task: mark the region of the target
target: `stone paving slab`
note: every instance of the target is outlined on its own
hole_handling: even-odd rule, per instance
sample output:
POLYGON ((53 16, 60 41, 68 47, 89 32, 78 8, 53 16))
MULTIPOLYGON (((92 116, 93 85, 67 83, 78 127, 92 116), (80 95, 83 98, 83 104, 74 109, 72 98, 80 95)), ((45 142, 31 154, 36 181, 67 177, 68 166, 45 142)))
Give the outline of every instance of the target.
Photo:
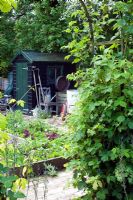
POLYGON ((34 179, 33 182, 30 182, 28 192, 27 198, 24 199, 27 200, 71 200, 76 197, 80 197, 83 193, 83 192, 76 190, 78 189, 73 188, 71 184, 72 180, 72 172, 64 171, 58 173, 58 176, 54 177, 47 177, 47 180, 46 177, 41 177, 40 176, 39 181, 35 181, 38 179, 34 179), (47 187, 46 197, 44 197, 45 186, 45 182, 47 187), (34 185, 37 185, 36 186, 36 194, 37 196, 35 197, 34 185), (33 183, 34 181, 34 184, 33 183))

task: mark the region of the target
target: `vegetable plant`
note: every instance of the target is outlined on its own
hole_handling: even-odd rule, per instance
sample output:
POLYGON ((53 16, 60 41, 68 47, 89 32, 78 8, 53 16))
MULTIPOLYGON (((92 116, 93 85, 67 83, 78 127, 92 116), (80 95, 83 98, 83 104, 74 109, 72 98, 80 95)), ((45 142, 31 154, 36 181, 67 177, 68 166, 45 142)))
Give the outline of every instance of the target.
MULTIPOLYGON (((15 135, 18 141, 15 146, 15 154, 16 166, 29 165, 27 166, 31 165, 31 163, 43 160, 46 160, 50 158, 63 156, 63 152, 64 146, 63 148, 65 134, 61 133, 60 134, 56 127, 51 126, 46 122, 44 120, 38 119, 26 121, 23 116, 21 111, 17 111, 9 113, 8 112, 7 118, 6 116, 7 122, 7 126, 11 132, 13 136, 15 135)), ((8 161, 8 164, 11 168, 13 161, 14 163, 14 149, 12 148, 12 144, 9 144, 7 148, 10 153, 7 154, 6 157, 8 161)))

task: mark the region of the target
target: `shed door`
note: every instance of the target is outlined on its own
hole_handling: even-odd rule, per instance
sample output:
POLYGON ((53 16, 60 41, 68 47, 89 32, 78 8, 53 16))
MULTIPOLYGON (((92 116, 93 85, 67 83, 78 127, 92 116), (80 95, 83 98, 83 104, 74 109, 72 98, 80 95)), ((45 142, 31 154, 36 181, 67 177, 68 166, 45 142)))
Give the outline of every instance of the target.
POLYGON ((29 107, 28 106, 28 95, 26 93, 28 90, 28 72, 27 63, 16 63, 16 99, 19 100, 21 99, 25 101, 25 108, 29 107))

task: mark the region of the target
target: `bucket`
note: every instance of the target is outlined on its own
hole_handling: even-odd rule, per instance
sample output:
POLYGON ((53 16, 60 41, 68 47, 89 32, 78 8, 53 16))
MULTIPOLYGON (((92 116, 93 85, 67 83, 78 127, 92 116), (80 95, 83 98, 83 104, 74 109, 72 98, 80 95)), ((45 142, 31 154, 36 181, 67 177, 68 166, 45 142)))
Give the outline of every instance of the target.
POLYGON ((45 97, 45 101, 46 105, 48 103, 50 103, 51 99, 51 95, 49 94, 48 93, 45 97))
POLYGON ((71 90, 67 90, 67 111, 68 113, 72 113, 73 109, 74 111, 75 105, 75 104, 78 100, 78 90, 73 90, 75 89, 71 90))

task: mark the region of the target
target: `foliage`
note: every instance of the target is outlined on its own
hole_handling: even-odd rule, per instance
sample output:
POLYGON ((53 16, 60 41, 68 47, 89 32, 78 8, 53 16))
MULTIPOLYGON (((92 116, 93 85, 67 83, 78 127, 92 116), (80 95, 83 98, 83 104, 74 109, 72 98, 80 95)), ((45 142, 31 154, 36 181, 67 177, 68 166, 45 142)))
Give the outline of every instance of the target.
POLYGON ((0 166, 0 199, 6 200, 8 198, 10 200, 17 200, 19 198, 24 198, 25 196, 24 194, 17 190, 20 190, 20 188, 24 189, 25 187, 25 179, 20 179, 16 176, 10 176, 8 175, 7 177, 6 172, 7 174, 9 170, 6 166, 5 168, 1 163, 0 166))
POLYGON ((60 46, 64 44, 65 37, 62 37, 63 35, 65 36, 65 34, 63 34, 63 27, 66 28, 64 20, 61 20, 61 17, 63 9, 63 4, 60 4, 54 7, 51 6, 49 0, 45 0, 37 3, 36 2, 32 8, 34 14, 31 14, 31 11, 26 13, 25 17, 21 18, 20 19, 16 21, 16 27, 15 25, 16 33, 16 37, 18 42, 19 48, 32 49, 41 51, 46 52, 58 52, 60 48, 60 46), (26 31, 27 37, 23 37, 23 34, 24 36, 26 31), (29 23, 30 20, 30 25, 29 23))
POLYGON ((24 121, 24 119, 21 111, 18 110, 14 112, 8 112, 6 117, 7 123, 7 128, 14 134, 19 134, 20 130, 21 132, 25 126, 24 121))
POLYGON ((16 1, 14 0, 0 0, 0 10, 3 12, 9 12, 13 7, 16 8, 16 1))
POLYGON ((86 4, 83 0, 79 0, 79 3, 74 11, 71 16, 71 21, 69 21, 68 27, 66 31, 72 38, 66 46, 62 47, 68 50, 70 54, 65 58, 68 59, 72 56, 75 58, 73 62, 75 63, 79 63, 79 65, 85 68, 91 66, 91 60, 93 56, 98 54, 104 50, 105 48, 109 47, 115 51, 119 51, 121 47, 121 43, 119 39, 123 39, 123 41, 126 45, 124 50, 127 54, 130 52, 126 51, 129 47, 132 47, 133 32, 133 16, 132 3, 130 0, 126 3, 121 1, 116 2, 112 0, 110 1, 96 1, 86 1, 86 4))
POLYGON ((13 56, 14 51, 16 50, 15 46, 14 37, 15 39, 14 24, 14 19, 11 14, 12 13, 0 13, 0 22, 1 26, 0 33, 0 75, 6 76, 10 66, 11 60, 13 56))
MULTIPOLYGON (((65 134, 61 132, 61 133, 55 128, 52 127, 45 122, 41 120, 34 120, 26 121, 20 111, 16 111, 14 112, 9 112, 6 117, 7 121, 7 126, 10 131, 13 135, 11 136, 16 137, 15 154, 15 161, 16 166, 28 165, 28 167, 31 163, 43 160, 46 160, 50 158, 63 156, 63 154, 64 146, 63 148, 65 138, 65 134)), ((6 159, 8 160, 8 165, 11 166, 14 161, 14 150, 12 149, 12 145, 8 145, 8 155, 6 155, 6 159)))
MULTIPOLYGON (((9 18, 10 14, 4 14, 0 13, 0 22, 1 26, 0 35, 0 53, 1 51, 0 58, 0 75, 2 75, 6 76, 8 71, 9 63, 9 61, 11 58, 14 45, 13 39, 14 39, 13 22, 14 20, 10 17, 7 21, 7 15, 9 18), (8 26, 8 30, 7 28, 8 26)), ((0 0, 0 11, 4 12, 5 13, 10 12, 12 8, 16 8, 17 6, 17 4, 15 0, 0 0)))
MULTIPOLYGON (((62 19, 62 14, 65 7, 63 1, 58 1, 57 5, 53 6, 49 0, 42 0, 44 1, 35 2, 30 4, 30 8, 26 9, 29 7, 28 1, 25 5, 25 15, 16 20, 15 31, 16 29, 16 39, 18 44, 18 48, 23 49, 30 49, 37 50, 45 52, 58 52, 60 51, 60 47, 64 44, 67 39, 67 35, 64 31, 66 28, 66 23, 64 19, 62 19), (26 37, 23 36, 26 35, 26 37)), ((21 9, 23 2, 20 1, 18 6, 21 9)))
POLYGON ((21 179, 14 175, 9 175, 9 168, 7 167, 7 163, 6 154, 8 154, 7 149, 7 145, 10 138, 8 134, 5 129, 6 129, 6 123, 7 125, 6 119, 4 116, 0 115, 0 135, 0 199, 6 200, 7 198, 11 200, 20 198, 24 198, 25 197, 23 193, 20 190, 25 188, 26 184, 27 183, 25 179, 21 178, 21 179))
POLYGON ((45 166, 47 171, 47 174, 51 176, 57 176, 57 172, 55 168, 55 167, 50 164, 45 166))
POLYGON ((72 19, 67 30, 72 35, 73 40, 65 47, 69 49, 70 53, 67 57, 74 56, 75 58, 74 62, 87 69, 77 71, 76 73, 68 77, 76 81, 76 86, 79 86, 79 101, 75 110, 69 118, 69 122, 68 124, 70 131, 66 145, 66 155, 72 159, 69 166, 74 170, 74 186, 85 191, 85 195, 81 199, 92 200, 96 199, 100 200, 124 199, 129 200, 133 199, 133 194, 132 190, 133 186, 133 159, 132 155, 133 147, 132 129, 133 113, 133 102, 132 87, 133 83, 132 44, 133 33, 132 20, 133 19, 132 10, 133 6, 132 1, 88 1, 79 0, 81 8, 72 14, 72 19))
POLYGON ((5 129, 7 125, 7 121, 5 116, 0 113, 0 130, 5 130, 5 129))
POLYGON ((127 59, 120 60, 115 56, 107 52, 107 54, 95 57, 93 61, 94 63, 94 67, 86 70, 83 77, 84 80, 80 87, 80 100, 77 107, 77 112, 70 117, 70 124, 72 133, 70 137, 69 152, 73 158, 72 165, 75 170, 75 183, 80 189, 84 188, 87 193, 87 198, 93 199, 96 197, 99 199, 123 199, 126 195, 124 191, 125 189, 130 200, 132 193, 130 189, 133 185, 132 167, 133 163, 132 154, 133 149, 132 142, 133 140, 132 135, 133 123, 132 125, 133 118, 132 99, 133 101, 132 89, 133 67, 132 63, 126 60, 127 59))
POLYGON ((63 0, 54 1, 46 0, 40 1, 26 0, 28 1, 22 0, 17 1, 17 9, 5 14, 6 13, 0 13, 0 22, 1 26, 0 35, 0 63, 1 73, 5 75, 9 69, 10 64, 12 59, 16 52, 20 50, 25 49, 35 50, 43 52, 61 52, 60 47, 66 44, 70 37, 64 30, 67 28, 67 22, 66 17, 63 16, 63 12, 65 11, 65 4, 63 0))
POLYGON ((51 116, 50 112, 43 110, 45 109, 38 108, 36 107, 33 111, 33 116, 37 117, 39 119, 46 119, 50 117, 51 116))

